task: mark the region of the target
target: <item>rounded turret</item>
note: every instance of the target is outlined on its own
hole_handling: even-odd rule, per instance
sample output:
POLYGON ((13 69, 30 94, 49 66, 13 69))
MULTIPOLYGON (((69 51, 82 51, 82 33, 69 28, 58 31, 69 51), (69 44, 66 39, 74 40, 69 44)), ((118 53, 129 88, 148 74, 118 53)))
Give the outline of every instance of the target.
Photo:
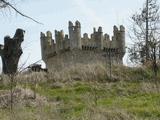
POLYGON ((117 48, 119 49, 119 53, 121 58, 122 59, 125 54, 126 50, 125 45, 125 27, 121 25, 120 28, 120 29, 117 34, 117 38, 116 36, 117 40, 116 38, 117 48))

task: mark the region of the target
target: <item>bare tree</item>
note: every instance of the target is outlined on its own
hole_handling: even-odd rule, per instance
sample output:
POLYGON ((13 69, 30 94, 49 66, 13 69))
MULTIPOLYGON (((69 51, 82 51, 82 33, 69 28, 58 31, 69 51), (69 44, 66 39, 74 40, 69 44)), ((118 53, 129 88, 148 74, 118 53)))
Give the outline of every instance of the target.
MULTIPOLYGON (((19 59, 22 53, 21 44, 22 43, 24 38, 23 33, 25 32, 21 29, 17 29, 15 36, 12 38, 11 38, 8 36, 7 35, 4 39, 4 46, 2 45, 0 45, 0 56, 2 57, 3 71, 4 74, 9 74, 16 73, 17 69, 17 64, 18 66, 19 59)), ((15 5, 14 2, 18 1, 16 0, 0 0, 0 10, 2 9, 6 9, 8 8, 15 11, 17 13, 22 16, 32 20, 33 21, 39 24, 43 24, 39 22, 31 17, 26 15, 18 10, 15 5)))
POLYGON ((131 18, 132 22, 132 26, 130 31, 130 37, 133 41, 133 44, 129 51, 130 58, 132 62, 139 62, 143 64, 150 62, 154 63, 153 64, 153 68, 156 75, 157 73, 157 60, 159 55, 160 39, 160 12, 159 5, 157 1, 158 0, 146 0, 146 1, 143 8, 138 12, 135 13, 131 18))

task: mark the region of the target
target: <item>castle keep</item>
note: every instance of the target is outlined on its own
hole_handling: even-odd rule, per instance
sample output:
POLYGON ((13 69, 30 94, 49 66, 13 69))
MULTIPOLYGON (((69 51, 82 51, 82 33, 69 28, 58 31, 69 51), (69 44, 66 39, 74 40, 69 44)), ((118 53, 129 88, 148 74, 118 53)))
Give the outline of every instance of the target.
POLYGON ((74 25, 70 20, 69 23, 68 28, 69 32, 69 35, 65 34, 64 34, 63 30, 59 31, 55 30, 55 39, 52 38, 52 33, 48 30, 46 34, 42 33, 41 34, 41 46, 42 60, 46 63, 46 67, 50 69, 54 68, 55 69, 59 69, 63 67, 81 63, 83 63, 98 62, 98 61, 105 62, 109 59, 110 59, 115 63, 119 64, 123 64, 123 57, 125 53, 125 28, 121 24, 120 28, 119 28, 115 26, 113 28, 113 34, 112 38, 107 34, 103 34, 103 32, 102 27, 99 27, 97 31, 94 27, 93 32, 90 36, 86 33, 83 34, 83 37, 81 37, 81 25, 79 21, 76 21, 74 25))

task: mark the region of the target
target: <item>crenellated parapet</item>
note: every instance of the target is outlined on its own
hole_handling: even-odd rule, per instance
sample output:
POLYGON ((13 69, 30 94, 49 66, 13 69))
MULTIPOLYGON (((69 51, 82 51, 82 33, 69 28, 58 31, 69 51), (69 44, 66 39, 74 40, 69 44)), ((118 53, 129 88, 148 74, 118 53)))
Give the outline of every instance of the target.
POLYGON ((102 27, 98 27, 98 29, 94 28, 93 27, 93 32, 90 36, 86 33, 85 32, 81 38, 81 25, 79 21, 77 21, 74 23, 73 23, 70 21, 69 20, 68 26, 69 34, 64 34, 63 30, 59 31, 55 30, 55 41, 52 37, 52 33, 49 31, 46 32, 46 34, 42 33, 41 34, 41 45, 42 59, 46 62, 49 58, 66 51, 71 50, 77 49, 78 50, 94 50, 106 52, 107 51, 111 51, 116 54, 119 54, 121 61, 125 53, 125 30, 124 26, 121 25, 119 29, 117 26, 114 26, 113 29, 113 35, 111 38, 106 32, 104 35, 102 27))
POLYGON ((125 28, 122 26, 120 26, 119 30, 117 26, 114 26, 113 29, 113 35, 111 39, 110 37, 107 33, 103 34, 103 32, 102 27, 99 27, 97 31, 96 28, 93 28, 93 33, 90 35, 90 38, 88 37, 89 35, 86 33, 83 34, 82 40, 82 44, 83 48, 87 47, 96 48, 99 50, 103 50, 105 47, 105 49, 108 48, 116 48, 122 50, 120 51, 125 53, 125 28))

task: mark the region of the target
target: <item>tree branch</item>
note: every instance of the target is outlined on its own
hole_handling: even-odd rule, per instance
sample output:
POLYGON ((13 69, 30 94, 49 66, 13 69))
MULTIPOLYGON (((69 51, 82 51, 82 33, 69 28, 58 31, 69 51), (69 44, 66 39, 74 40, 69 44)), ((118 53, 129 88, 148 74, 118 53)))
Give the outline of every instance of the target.
POLYGON ((20 15, 29 19, 39 24, 43 25, 44 24, 36 20, 31 17, 28 16, 24 14, 18 10, 12 5, 8 2, 4 0, 0 0, 3 4, 4 3, 5 4, 1 6, 5 7, 3 6, 9 6, 10 7, 16 12, 20 15))

